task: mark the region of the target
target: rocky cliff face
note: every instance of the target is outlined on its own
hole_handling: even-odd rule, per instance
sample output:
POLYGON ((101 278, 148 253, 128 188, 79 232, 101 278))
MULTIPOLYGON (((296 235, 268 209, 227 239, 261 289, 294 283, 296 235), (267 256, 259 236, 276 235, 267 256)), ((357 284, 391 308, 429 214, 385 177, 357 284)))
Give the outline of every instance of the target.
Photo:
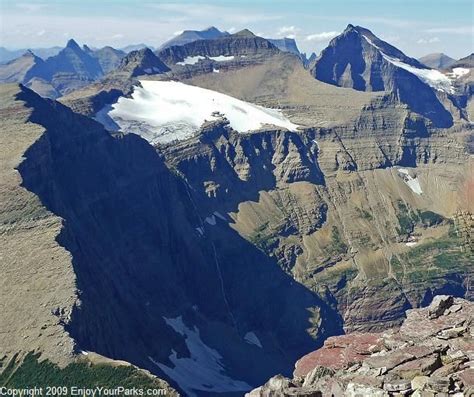
POLYGON ((462 272, 473 273, 468 252, 459 247, 459 237, 448 218, 453 216, 457 204, 446 208, 451 189, 461 189, 469 170, 463 163, 467 159, 461 136, 456 160, 447 152, 441 153, 447 143, 443 137, 430 136, 432 154, 426 157, 424 148, 428 138, 417 136, 406 141, 393 137, 398 143, 385 139, 388 146, 395 145, 392 152, 372 143, 375 137, 362 128, 357 137, 341 132, 309 129, 296 134, 285 131, 265 131, 248 134, 238 134, 229 130, 224 122, 206 126, 198 137, 184 142, 162 147, 166 160, 189 182, 197 206, 204 214, 216 209, 221 213, 229 213, 233 221, 233 228, 276 261, 288 274, 325 298, 328 303, 336 303, 344 319, 346 330, 380 329, 398 324, 407 308, 425 304, 437 291, 447 291, 463 296, 469 293, 462 272), (428 262, 438 270, 419 276, 421 261, 428 262), (421 183, 423 193, 416 193, 406 184, 415 177, 421 183), (449 257, 440 257, 438 248, 444 246, 449 257), (419 166, 415 174, 404 167, 419 166), (429 185, 445 186, 436 192, 429 185), (438 161, 445 163, 441 168, 436 165, 438 161), (457 264, 445 267, 446 262, 457 264))
MULTIPOLYGON (((191 186, 171 172, 157 153, 147 142, 132 134, 117 138, 111 137, 100 125, 85 117, 77 115, 56 102, 47 102, 25 88, 14 94, 31 109, 30 122, 42 128, 37 140, 26 150, 25 159, 18 167, 24 188, 40 200, 43 206, 64 221, 56 239, 70 257, 78 300, 70 306, 71 311, 53 310, 53 316, 68 316, 57 325, 66 329, 77 349, 94 351, 113 358, 126 360, 170 380, 188 394, 205 393, 211 390, 218 392, 247 390, 277 372, 287 372, 291 361, 321 342, 326 335, 341 332, 340 318, 333 308, 281 270, 274 261, 228 226, 228 217, 209 204, 206 214, 197 202, 191 186), (189 362, 208 368, 208 372, 196 374, 192 379, 182 377, 189 362)), ((316 170, 308 159, 307 170, 289 172, 286 177, 295 180, 316 170)))
POLYGON ((254 35, 253 33, 247 30, 243 31, 210 40, 198 40, 179 46, 172 46, 158 52, 158 57, 170 67, 173 71, 174 78, 188 78, 200 74, 213 73, 241 68, 251 65, 260 64, 268 60, 268 58, 281 52, 277 47, 268 40, 254 35))
POLYGON ((279 396, 397 396, 401 395, 420 396, 432 396, 451 395, 468 396, 474 394, 474 334, 473 329, 474 303, 461 299, 456 299, 451 296, 436 296, 428 308, 407 311, 407 318, 399 329, 383 333, 351 334, 329 338, 325 343, 324 347, 301 358, 297 363, 292 380, 279 376, 272 378, 263 386, 246 395, 250 397, 279 396))
POLYGON ((163 73, 170 70, 149 48, 139 50, 130 52, 123 58, 114 72, 114 74, 126 74, 129 78, 141 75, 150 75, 163 73))

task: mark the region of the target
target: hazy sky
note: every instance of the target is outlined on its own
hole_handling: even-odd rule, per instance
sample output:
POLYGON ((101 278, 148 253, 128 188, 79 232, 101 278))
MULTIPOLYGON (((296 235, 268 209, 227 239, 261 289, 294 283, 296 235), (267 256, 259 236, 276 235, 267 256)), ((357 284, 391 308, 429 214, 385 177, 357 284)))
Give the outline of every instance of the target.
POLYGON ((367 0, 363 1, 317 0, 268 0, 236 1, 218 0, 191 1, 113 0, 40 0, 36 1, 0 0, 0 45, 9 48, 23 48, 46 47, 56 45, 64 46, 67 40, 72 37, 79 43, 97 47, 107 45, 118 47, 136 43, 144 43, 156 47, 174 35, 185 29, 202 29, 212 25, 230 32, 248 28, 257 34, 269 38, 294 37, 301 51, 314 51, 318 52, 326 46, 329 40, 340 32, 350 23, 367 27, 380 37, 398 47, 409 55, 418 57, 430 52, 443 52, 455 58, 463 57, 474 51, 474 4, 472 0, 367 0))

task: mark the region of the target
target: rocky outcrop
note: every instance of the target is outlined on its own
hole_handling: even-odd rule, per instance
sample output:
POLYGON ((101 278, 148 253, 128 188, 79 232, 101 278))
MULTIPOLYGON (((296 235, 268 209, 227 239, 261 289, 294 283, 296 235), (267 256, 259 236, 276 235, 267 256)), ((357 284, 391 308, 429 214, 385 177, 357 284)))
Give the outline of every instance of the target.
POLYGON ((114 74, 125 74, 129 77, 135 77, 141 75, 147 75, 160 74, 170 70, 149 48, 139 50, 130 52, 123 58, 114 72, 114 74))
POLYGON ((381 333, 350 334, 328 338, 322 348, 301 358, 296 364, 293 379, 284 378, 280 375, 273 377, 264 385, 247 394, 248 397, 280 396, 384 396, 441 396, 448 395, 470 396, 474 394, 474 303, 450 296, 436 296, 429 307, 407 311, 407 317, 400 328, 381 333))
POLYGON ((284 37, 286 38, 278 39, 267 39, 268 41, 274 45, 279 49, 284 52, 289 52, 294 54, 298 56, 302 55, 299 50, 296 43, 295 39, 284 37))

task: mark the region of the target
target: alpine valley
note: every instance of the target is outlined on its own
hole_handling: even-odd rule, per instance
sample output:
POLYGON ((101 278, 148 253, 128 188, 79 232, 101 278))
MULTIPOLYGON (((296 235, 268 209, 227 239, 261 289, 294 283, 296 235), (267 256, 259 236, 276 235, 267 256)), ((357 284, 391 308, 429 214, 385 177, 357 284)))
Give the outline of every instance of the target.
POLYGON ((443 54, 430 54, 417 61, 366 28, 349 24, 318 56, 301 54, 294 39, 267 39, 246 29, 232 34, 213 27, 202 31, 187 30, 155 49, 142 45, 127 49, 81 47, 72 38, 63 49, 27 50, 0 65, 0 320, 0 386, 19 387, 68 383, 78 379, 86 385, 159 387, 169 396, 338 396, 474 396, 474 242, 474 53, 457 61, 443 54))

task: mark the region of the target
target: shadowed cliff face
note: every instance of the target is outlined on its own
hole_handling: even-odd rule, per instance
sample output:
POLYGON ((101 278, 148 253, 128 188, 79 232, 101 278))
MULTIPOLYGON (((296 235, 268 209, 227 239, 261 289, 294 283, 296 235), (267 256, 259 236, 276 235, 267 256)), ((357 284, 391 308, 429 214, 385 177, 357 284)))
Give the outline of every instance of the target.
POLYGON ((266 255, 232 229, 218 215, 207 221, 200 217, 188 186, 170 171, 156 152, 146 141, 132 134, 114 139, 94 121, 78 115, 56 102, 43 99, 24 88, 17 97, 33 109, 30 121, 44 127, 45 131, 39 140, 26 151, 24 161, 19 167, 24 187, 37 195, 48 209, 64 219, 64 227, 57 241, 71 253, 81 302, 74 310, 72 320, 67 329, 82 349, 95 351, 113 358, 124 359, 152 371, 174 382, 175 378, 164 373, 164 366, 173 369, 175 365, 168 359, 174 350, 179 358, 187 358, 193 353, 182 334, 169 325, 169 319, 181 318, 187 329, 197 329, 202 342, 221 356, 222 372, 227 378, 255 385, 276 372, 290 373, 294 359, 319 345, 325 335, 341 332, 341 321, 332 308, 281 270, 275 259, 266 255), (244 337, 250 332, 256 335, 262 347, 249 343, 244 337))

